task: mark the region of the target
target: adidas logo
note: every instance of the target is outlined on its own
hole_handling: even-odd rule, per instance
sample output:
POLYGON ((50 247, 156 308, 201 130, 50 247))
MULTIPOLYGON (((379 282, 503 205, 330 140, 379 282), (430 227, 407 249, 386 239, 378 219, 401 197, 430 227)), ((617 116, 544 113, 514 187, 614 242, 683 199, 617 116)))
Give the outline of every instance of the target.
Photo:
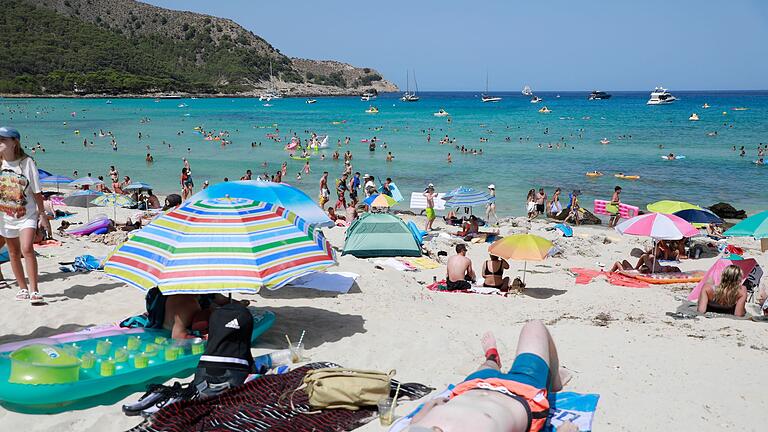
POLYGON ((226 328, 239 329, 240 329, 239 323, 236 318, 232 320, 225 325, 226 328))

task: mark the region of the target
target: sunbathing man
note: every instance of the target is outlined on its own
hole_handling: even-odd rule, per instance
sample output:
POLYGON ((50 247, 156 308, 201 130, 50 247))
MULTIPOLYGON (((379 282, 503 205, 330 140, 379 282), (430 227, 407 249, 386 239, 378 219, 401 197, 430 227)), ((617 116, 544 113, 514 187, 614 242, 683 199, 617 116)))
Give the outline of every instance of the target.
POLYGON ((449 258, 447 265, 446 284, 448 290, 467 290, 471 288, 471 282, 475 282, 476 276, 472 267, 472 263, 470 259, 466 257, 467 247, 463 244, 458 244, 455 248, 457 254, 449 258))
MULTIPOLYGON (((455 387, 447 398, 427 402, 414 417, 407 432, 452 432, 479 431, 486 432, 537 432, 543 430, 550 408, 547 393, 560 391, 570 377, 567 371, 560 368, 556 348, 547 328, 539 321, 531 321, 524 326, 518 339, 517 354, 511 369, 506 373, 501 372, 501 364, 494 336, 487 332, 481 340, 486 359, 477 371, 468 376, 462 383, 455 387)), ((575 432, 579 429, 569 422, 558 428, 558 432, 575 432)))

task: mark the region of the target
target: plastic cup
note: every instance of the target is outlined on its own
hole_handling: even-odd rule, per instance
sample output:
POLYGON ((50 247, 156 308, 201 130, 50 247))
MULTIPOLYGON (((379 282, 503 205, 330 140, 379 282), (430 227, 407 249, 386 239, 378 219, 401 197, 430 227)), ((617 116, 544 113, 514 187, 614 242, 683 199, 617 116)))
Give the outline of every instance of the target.
POLYGON ((137 369, 142 369, 147 367, 148 365, 149 359, 143 354, 136 354, 134 357, 134 367, 137 369))
POLYGON ((102 340, 97 342, 96 350, 96 354, 103 356, 104 355, 108 355, 111 350, 112 344, 109 340, 102 340))
POLYGON ((129 358, 129 354, 127 348, 123 347, 124 348, 119 348, 115 351, 114 358, 115 362, 118 363, 126 362, 129 358))
POLYGON ((90 369, 94 367, 95 361, 95 357, 93 353, 91 352, 87 352, 89 353, 84 353, 81 358, 81 368, 86 369, 90 369))
POLYGON ((289 348, 291 353, 291 360, 293 363, 297 363, 303 360, 304 356, 304 343, 292 343, 289 348))
POLYGON ((166 337, 158 336, 156 337, 155 338, 154 343, 160 345, 167 343, 168 339, 166 337))
POLYGON ((152 343, 148 343, 145 347, 144 352, 146 356, 155 356, 158 352, 158 347, 156 344, 152 343))
POLYGON ((393 398, 389 397, 384 399, 379 400, 377 404, 379 415, 380 424, 383 426, 389 426, 393 423, 395 415, 395 411, 396 405, 393 398))
POLYGON ((193 343, 191 346, 191 351, 193 355, 198 355, 203 354, 205 350, 205 346, 204 343, 200 342, 198 343, 193 343))
POLYGON ((110 376, 114 375, 115 371, 115 364, 114 360, 110 359, 106 359, 101 361, 100 370, 100 375, 103 376, 110 376))
POLYGON ((139 337, 135 336, 130 336, 127 341, 127 349, 131 351, 134 351, 139 349, 141 343, 141 339, 139 337))
POLYGON ((168 346, 164 351, 164 357, 165 361, 173 361, 177 359, 179 355, 178 349, 176 347, 168 346))

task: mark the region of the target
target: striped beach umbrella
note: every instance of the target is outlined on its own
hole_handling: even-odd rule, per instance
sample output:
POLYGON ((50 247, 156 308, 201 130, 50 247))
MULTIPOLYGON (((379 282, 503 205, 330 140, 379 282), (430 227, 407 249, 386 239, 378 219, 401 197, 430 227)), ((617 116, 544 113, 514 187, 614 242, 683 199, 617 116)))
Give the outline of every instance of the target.
POLYGON ((125 191, 144 191, 153 190, 152 186, 146 183, 138 182, 132 182, 132 183, 122 188, 125 191))
POLYGON ((107 193, 99 196, 91 201, 91 203, 97 206, 104 207, 112 207, 114 210, 113 220, 117 219, 116 218, 116 208, 121 207, 129 207, 134 205, 137 203, 133 199, 126 195, 119 194, 115 193, 107 193))
POLYGON ((268 203, 242 198, 217 198, 188 201, 178 208, 157 218, 135 234, 109 257, 104 270, 110 276, 143 290, 157 286, 165 294, 242 293, 256 293, 261 288, 278 289, 296 278, 314 271, 320 271, 335 263, 335 253, 321 232, 284 208, 268 203))
POLYGON ((388 208, 393 206, 397 204, 397 201, 391 197, 384 194, 374 194, 364 200, 365 204, 372 208, 375 207, 384 207, 388 208))
POLYGON ((692 237, 700 235, 699 231, 688 222, 681 218, 672 214, 653 213, 649 213, 631 218, 617 225, 614 229, 623 234, 650 237, 656 240, 679 240, 685 237, 692 237))
POLYGON ((495 197, 493 197, 485 191, 479 191, 469 187, 462 186, 447 193, 443 199, 444 199, 449 206, 454 207, 472 207, 484 205, 495 201, 495 197))

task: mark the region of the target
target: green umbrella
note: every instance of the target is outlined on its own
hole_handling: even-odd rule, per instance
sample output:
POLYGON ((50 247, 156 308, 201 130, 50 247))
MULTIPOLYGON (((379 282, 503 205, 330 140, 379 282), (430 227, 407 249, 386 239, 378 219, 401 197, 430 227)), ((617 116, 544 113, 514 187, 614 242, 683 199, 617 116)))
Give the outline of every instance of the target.
POLYGON ((683 210, 692 209, 701 210, 701 207, 687 202, 668 200, 661 200, 647 205, 648 211, 656 213, 668 214, 672 214, 683 210))
POLYGON ((740 222, 732 227, 723 234, 726 236, 740 236, 753 237, 756 239, 768 238, 768 211, 764 211, 754 215, 740 222))

